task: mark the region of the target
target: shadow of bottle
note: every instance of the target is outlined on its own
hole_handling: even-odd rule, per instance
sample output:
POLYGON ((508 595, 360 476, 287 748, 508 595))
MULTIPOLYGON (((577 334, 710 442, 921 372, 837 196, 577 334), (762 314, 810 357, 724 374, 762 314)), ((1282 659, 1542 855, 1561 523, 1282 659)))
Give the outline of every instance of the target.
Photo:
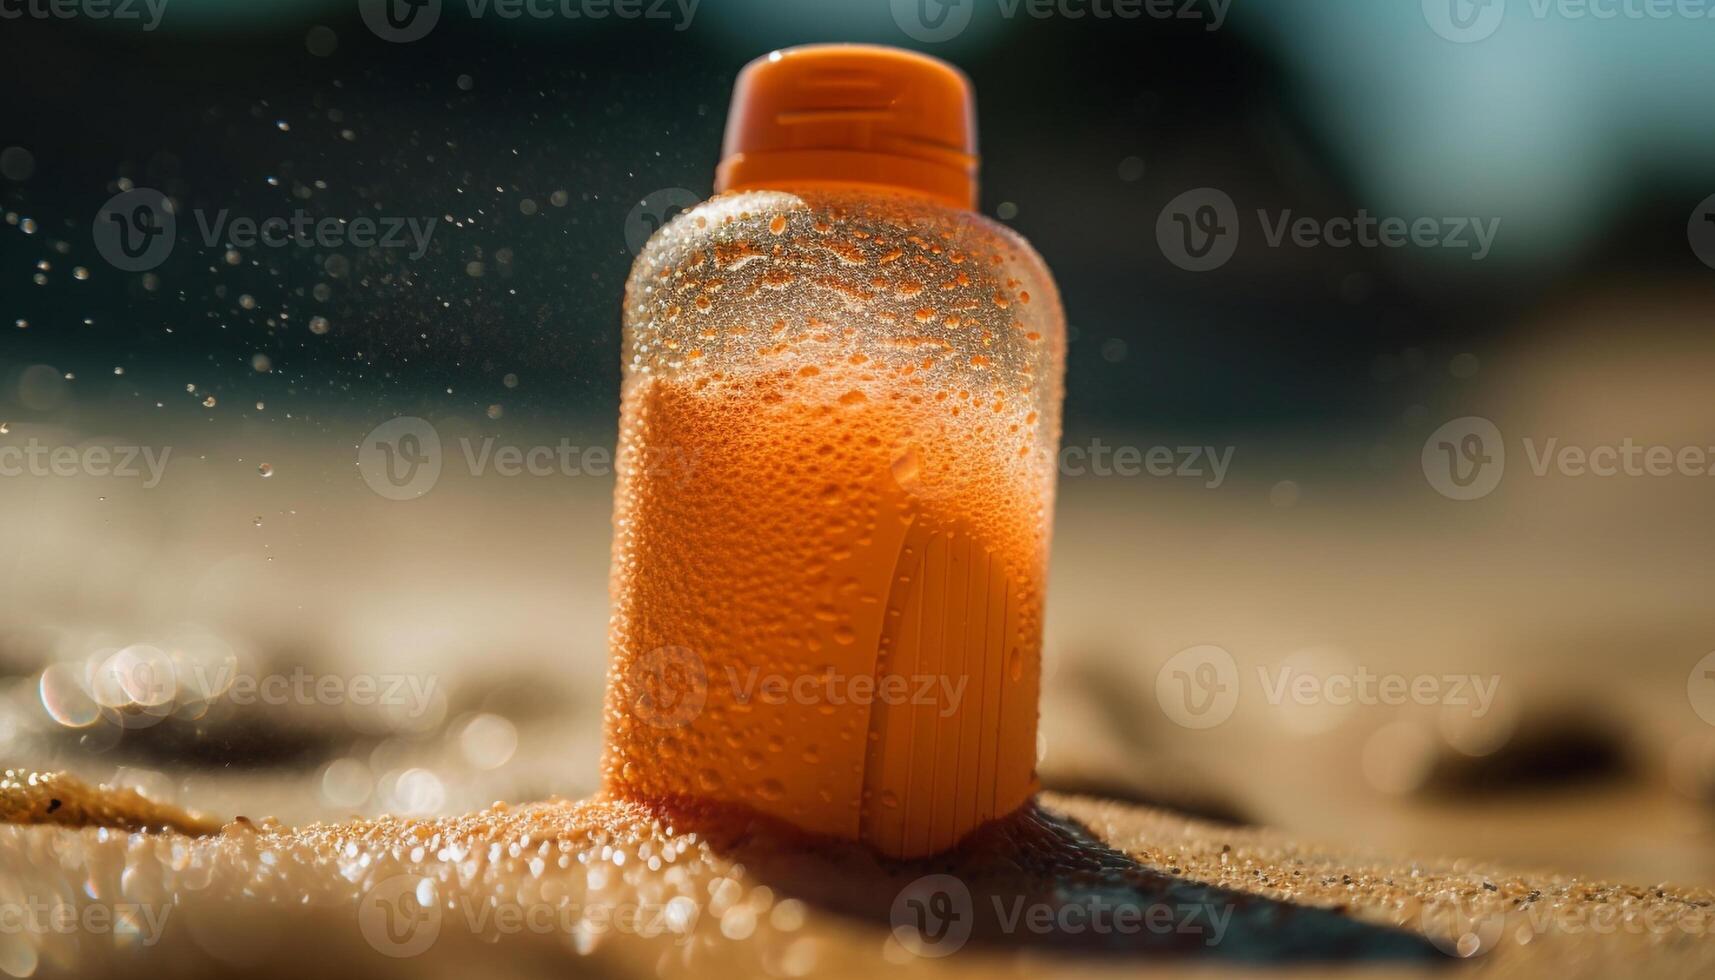
POLYGON ((1359 921, 1337 910, 1276 900, 1169 874, 1144 865, 1108 845, 1077 822, 1034 803, 1011 817, 984 827, 954 849, 931 858, 903 861, 882 859, 860 846, 820 840, 782 847, 777 828, 753 821, 746 833, 723 842, 722 849, 782 896, 789 895, 843 917, 887 928, 905 952, 934 959, 965 950, 1035 950, 1061 957, 1178 958, 1253 965, 1372 962, 1425 966, 1454 962, 1426 938, 1406 931, 1359 921))

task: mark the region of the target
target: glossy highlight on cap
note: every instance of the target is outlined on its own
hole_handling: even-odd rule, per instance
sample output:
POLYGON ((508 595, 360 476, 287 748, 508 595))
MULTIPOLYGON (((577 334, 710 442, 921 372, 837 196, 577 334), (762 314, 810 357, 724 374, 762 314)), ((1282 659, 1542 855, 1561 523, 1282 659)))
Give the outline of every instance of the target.
POLYGON ((748 64, 737 78, 715 185, 717 191, 852 186, 888 189, 929 198, 946 205, 969 210, 976 208, 978 161, 974 102, 970 82, 958 69, 938 59, 904 50, 871 45, 831 44, 781 49, 748 64))

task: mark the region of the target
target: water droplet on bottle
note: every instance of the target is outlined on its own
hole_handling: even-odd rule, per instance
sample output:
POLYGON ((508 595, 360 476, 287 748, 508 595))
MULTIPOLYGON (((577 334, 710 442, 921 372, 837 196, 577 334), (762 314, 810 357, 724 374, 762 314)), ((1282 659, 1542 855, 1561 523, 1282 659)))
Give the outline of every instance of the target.
POLYGON ((892 462, 891 469, 895 482, 904 488, 908 488, 917 481, 920 475, 921 461, 915 446, 909 448, 892 462))

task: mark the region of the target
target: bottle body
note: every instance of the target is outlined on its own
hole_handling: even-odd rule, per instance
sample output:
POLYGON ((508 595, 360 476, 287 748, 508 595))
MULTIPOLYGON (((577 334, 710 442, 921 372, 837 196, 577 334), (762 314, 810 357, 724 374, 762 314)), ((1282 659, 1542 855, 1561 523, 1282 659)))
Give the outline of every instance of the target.
POLYGON ((624 381, 616 507, 604 788, 636 799, 700 799, 747 806, 814 832, 866 841, 887 855, 916 856, 947 848, 978 825, 1018 808, 1033 792, 1043 599, 1053 502, 1065 342, 1058 293, 1043 263, 1019 236, 973 213, 883 191, 808 189, 726 193, 678 216, 644 248, 626 288, 624 381))

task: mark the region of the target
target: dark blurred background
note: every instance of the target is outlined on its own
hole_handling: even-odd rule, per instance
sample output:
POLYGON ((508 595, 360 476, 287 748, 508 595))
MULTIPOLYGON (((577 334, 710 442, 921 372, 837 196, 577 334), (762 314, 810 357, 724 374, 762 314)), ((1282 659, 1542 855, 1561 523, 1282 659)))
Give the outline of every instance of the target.
POLYGON ((1514 3, 1499 22, 1448 20, 1449 4, 1345 0, 1016 5, 1009 0, 716 0, 631 7, 663 16, 503 17, 450 0, 422 39, 393 44, 368 27, 357 0, 167 0, 159 26, 85 16, 0 18, 9 85, 0 114, 0 442, 172 448, 159 486, 86 475, 0 478, 0 666, 9 676, 0 743, 13 759, 90 771, 198 806, 309 816, 390 809, 429 812, 592 785, 603 655, 609 483, 601 473, 521 480, 452 472, 457 439, 611 445, 618 407, 620 294, 640 231, 710 190, 730 84, 742 64, 781 45, 837 40, 906 45, 953 61, 975 81, 981 122, 984 211, 1030 238, 1057 274, 1070 324, 1065 442, 1231 450, 1223 479, 1066 474, 1052 583, 1042 749, 1044 780, 1331 836, 1644 878, 1715 876, 1704 804, 1715 768, 1696 665, 1715 645, 1709 605, 1715 524, 1707 473, 1609 479, 1531 470, 1528 453, 1544 442, 1715 447, 1715 242, 1701 232, 1715 203, 1714 18, 1599 17, 1514 3), (412 671, 440 682, 438 708, 411 719, 216 710, 206 702, 140 725, 89 679, 106 660, 136 645, 256 671, 412 671), (1499 679, 1502 708, 1473 722, 1431 704, 1303 711, 1265 699, 1252 668, 1291 662, 1330 672, 1472 673, 1499 679), (427 248, 239 247, 196 230, 223 210, 236 217, 437 218, 427 248), (429 497, 401 502, 370 493, 353 462, 367 431, 401 414, 431 419, 448 449, 448 476, 429 497), (1495 229, 1493 245, 1370 247, 1270 245, 1264 227, 1291 218, 1471 219, 1495 229), (1158 706, 1161 665, 1194 643, 1230 649, 1246 685, 1232 724, 1190 729, 1158 706), (175 248, 158 268, 126 273, 105 260, 91 233, 105 201, 135 187, 165 192, 180 222, 175 248), (1423 456, 1444 422, 1469 415, 1493 421, 1507 442, 1506 479, 1476 500, 1449 500, 1423 456), (1226 195, 1240 229, 1231 261, 1198 273, 1173 261, 1171 203, 1200 188, 1226 195))
MULTIPOLYGON (((1439 38, 1413 4, 1242 2, 1163 5, 1170 17, 1067 16, 1036 17, 996 0, 963 0, 970 24, 949 42, 918 43, 884 2, 703 0, 685 25, 683 8, 661 5, 666 18, 479 18, 450 0, 433 30, 416 43, 386 43, 365 27, 355 2, 170 0, 155 31, 116 21, 15 18, 0 33, 13 81, 4 120, 6 143, 29 152, 28 177, 4 181, 4 205, 38 230, 3 235, 8 317, 31 327, 7 334, 0 355, 78 372, 80 398, 127 404, 178 389, 192 365, 201 390, 314 415, 332 405, 391 406, 407 395, 479 411, 495 400, 524 415, 611 414, 617 389, 618 294, 631 257, 623 230, 631 207, 661 188, 709 191, 731 79, 742 63, 778 45, 851 39, 916 47, 953 60, 973 78, 980 97, 984 211, 1016 227, 1043 252, 1059 276, 1072 326, 1069 425, 1107 422, 1248 428, 1326 423, 1384 428, 1414 400, 1433 400, 1449 359, 1527 328, 1524 315, 1595 281, 1709 282, 1685 235, 1691 209, 1709 193, 1715 142, 1700 96, 1715 80, 1704 23, 1526 20, 1472 45, 1439 38), (121 178, 169 193, 185 207, 264 217, 301 207, 317 217, 376 213, 441 217, 429 254, 415 261, 347 254, 352 273, 333 277, 324 250, 256 249, 234 266, 192 239, 147 281, 105 270, 89 244, 89 223, 121 178), (1240 207, 1306 215, 1457 215, 1501 220, 1494 251, 1480 262, 1426 248, 1264 249, 1253 220, 1246 248, 1215 274, 1189 275, 1163 258, 1153 232, 1157 215, 1182 190, 1219 187, 1240 207), (249 364, 257 351, 274 359, 274 377, 258 377, 249 364), (30 281, 40 258, 56 264, 41 286, 30 281), (306 333, 316 314, 331 322, 325 337, 306 333), (530 374, 531 384, 502 388, 506 373, 530 374), (96 270, 87 283, 70 276, 75 263, 96 270)), ((203 417, 195 400, 171 397, 162 417, 203 417)), ((913 0, 900 9, 939 11, 939 0, 913 0)))

